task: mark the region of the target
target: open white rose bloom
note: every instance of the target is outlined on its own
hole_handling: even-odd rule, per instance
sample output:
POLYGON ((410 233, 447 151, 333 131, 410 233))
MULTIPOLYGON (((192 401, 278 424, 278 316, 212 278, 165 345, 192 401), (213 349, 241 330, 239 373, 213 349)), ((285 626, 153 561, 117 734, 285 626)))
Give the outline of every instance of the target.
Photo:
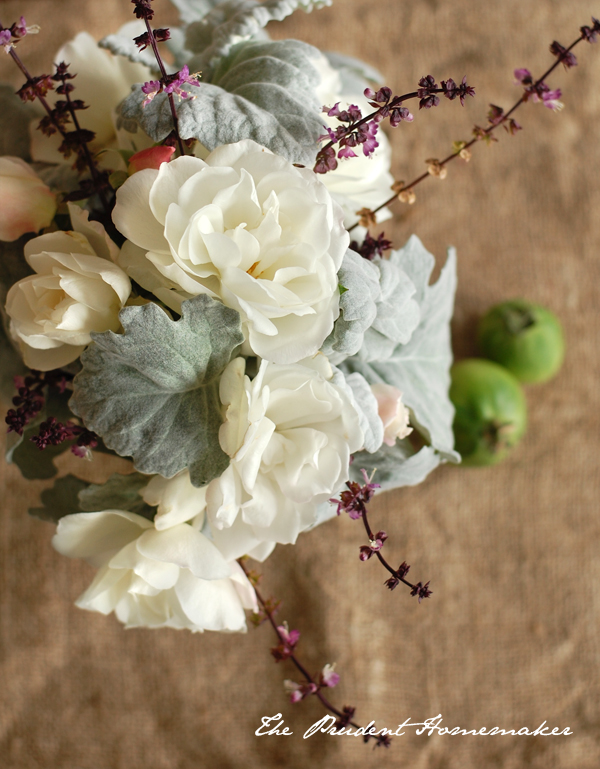
MULTIPOLYGON (((206 292, 240 313, 250 352, 279 363, 293 363, 316 352, 332 329, 338 314, 337 274, 350 239, 342 223, 343 215, 313 171, 299 169, 249 139, 214 150, 205 160, 186 156, 162 165, 158 171, 148 169, 135 174, 119 189, 113 217, 118 229, 128 238, 121 261, 126 270, 129 263, 139 264, 142 249, 149 263, 146 273, 153 268, 162 276, 164 288, 159 295, 169 306, 179 308, 182 300, 206 292)), ((143 268, 136 272, 143 281, 143 268)))
MULTIPOLYGON (((386 256, 380 231, 355 229, 359 209, 380 207, 390 195, 391 144, 370 114, 377 72, 351 58, 323 54, 304 42, 271 40, 262 28, 270 18, 282 18, 299 3, 262 4, 229 2, 177 3, 185 23, 170 36, 158 29, 157 44, 170 46, 166 76, 160 72, 141 25, 127 26, 98 45, 85 33, 59 50, 54 80, 46 82, 51 113, 39 124, 11 93, 0 97, 16 131, 5 144, 13 153, 0 161, 8 203, 0 213, 0 238, 5 239, 0 287, 5 306, 1 340, 7 371, 17 375, 18 394, 6 419, 14 438, 9 456, 28 478, 52 476, 51 460, 36 464, 37 449, 56 455, 67 448, 93 462, 100 451, 131 460, 130 471, 93 484, 72 475, 59 478, 34 513, 59 525, 52 544, 61 554, 87 560, 98 572, 76 605, 116 617, 126 626, 244 632, 247 612, 259 609, 242 557, 264 561, 278 544, 290 544, 336 513, 335 499, 353 482, 363 483, 363 468, 383 488, 417 484, 441 462, 455 461, 448 373, 451 362, 449 330, 455 284, 453 251, 435 286, 428 283, 435 261, 416 237, 386 256), (354 136, 326 174, 319 164, 327 130, 354 136), (363 134, 356 118, 337 117, 336 105, 365 115, 363 134), (81 111, 78 130, 70 122, 81 111)), ((2 29, 0 45, 10 50, 31 28, 2 29)), ((392 214, 384 209, 370 219, 381 223, 392 214)), ((326 4, 305 0, 305 11, 326 4)))

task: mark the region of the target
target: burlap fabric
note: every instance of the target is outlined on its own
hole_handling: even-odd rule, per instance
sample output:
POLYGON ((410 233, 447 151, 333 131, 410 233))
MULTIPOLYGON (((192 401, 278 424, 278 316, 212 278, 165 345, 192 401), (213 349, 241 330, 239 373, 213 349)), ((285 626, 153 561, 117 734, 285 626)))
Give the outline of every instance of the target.
MULTIPOLYGON (((365 539, 360 523, 338 519, 301 538, 296 547, 280 547, 264 567, 266 591, 284 600, 280 617, 302 632, 299 651, 312 671, 334 660, 343 679, 331 699, 357 707, 357 719, 394 728, 410 716, 413 722, 443 714, 445 726, 466 728, 571 727, 573 736, 417 736, 411 728, 386 751, 374 750, 355 737, 301 736, 324 713, 314 697, 294 707, 283 694, 282 679, 295 676, 290 663, 274 664, 268 650, 275 640, 266 625, 243 636, 140 630, 125 632, 115 619, 79 611, 72 602, 91 581, 92 569, 57 555, 50 546, 53 528, 26 515, 44 484, 24 482, 15 467, 2 468, 0 726, 0 765, 14 769, 183 769, 198 767, 394 766, 428 769, 535 768, 594 769, 600 765, 598 664, 600 605, 598 429, 600 418, 599 298, 600 45, 578 47, 579 66, 569 72, 557 71, 550 83, 564 90, 565 111, 555 115, 540 105, 526 105, 516 116, 525 129, 513 139, 500 130, 499 145, 476 147, 471 164, 454 163, 445 182, 431 179, 419 187, 415 206, 397 209, 398 220, 389 230, 398 246, 414 231, 441 262, 448 243, 458 247, 459 281, 453 332, 456 356, 473 355, 475 319, 493 302, 520 295, 550 306, 564 321, 568 343, 567 361, 557 380, 527 389, 531 424, 522 445, 504 465, 490 469, 441 468, 420 486, 382 495, 372 503, 372 524, 389 532, 388 557, 410 562, 415 579, 430 579, 434 595, 420 605, 401 588, 390 594, 383 586, 385 571, 373 560, 363 565, 356 556, 365 539), (281 713, 294 736, 254 736, 262 717, 281 713)), ((466 73, 478 96, 464 107, 446 101, 393 132, 396 178, 408 180, 423 170, 425 158, 445 156, 454 140, 468 138, 473 123, 484 123, 489 103, 509 106, 519 93, 511 71, 521 66, 540 74, 551 62, 547 46, 555 38, 568 45, 595 9, 588 1, 512 0, 490 4, 469 0, 337 0, 333 8, 308 15, 299 14, 271 30, 276 37, 295 37, 368 60, 381 70, 395 92, 410 90, 423 74, 458 80, 466 73)), ((0 3, 0 20, 8 25, 21 14, 44 27, 40 37, 23 42, 21 52, 35 74, 47 68, 58 45, 84 28, 99 38, 131 17, 128 0, 10 0, 0 3)), ((176 17, 167 0, 156 0, 159 25, 176 17)), ((18 82, 7 58, 0 53, 0 79, 18 82)))

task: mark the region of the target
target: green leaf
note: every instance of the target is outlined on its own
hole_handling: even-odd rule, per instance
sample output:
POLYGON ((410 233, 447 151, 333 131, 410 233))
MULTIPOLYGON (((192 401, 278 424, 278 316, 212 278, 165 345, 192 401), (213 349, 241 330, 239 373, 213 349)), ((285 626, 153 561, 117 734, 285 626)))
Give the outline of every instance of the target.
MULTIPOLYGON (((293 162, 312 165, 317 152, 317 139, 324 129, 314 93, 321 77, 310 61, 319 55, 313 47, 295 40, 240 43, 232 49, 230 56, 221 61, 211 83, 203 82, 197 87, 187 87, 194 98, 178 101, 177 108, 180 135, 185 139, 196 138, 210 151, 219 146, 249 138, 293 162)), ((119 123, 125 130, 135 133, 139 125, 156 143, 162 141, 172 130, 173 122, 166 94, 159 94, 144 108, 145 95, 137 85, 119 107, 119 123)))
POLYGON ((82 370, 75 378, 71 408, 89 428, 99 434, 107 445, 122 456, 132 456, 137 469, 148 474, 157 473, 169 478, 188 466, 193 485, 201 486, 223 473, 230 460, 219 446, 218 431, 223 419, 218 390, 220 375, 243 339, 239 314, 206 295, 200 295, 182 303, 182 319, 173 322, 156 304, 125 308, 120 314, 124 334, 109 332, 92 335, 94 341, 81 356, 82 370))
POLYGON ((38 115, 30 103, 25 103, 16 95, 13 87, 6 84, 0 84, 0 156, 7 155, 19 157, 26 161, 30 161, 30 146, 29 123, 38 115))
MULTIPOLYGON (((197 55, 192 61, 189 68, 207 71, 215 67, 222 58, 228 55, 233 47, 241 41, 250 40, 272 20, 281 21, 298 9, 308 12, 330 5, 333 0, 257 0, 238 2, 222 2, 203 14, 200 20, 189 25, 186 34, 186 47, 197 55)), ((194 6, 206 9, 209 4, 204 2, 191 4, 190 0, 185 0, 186 11, 194 13, 194 6)))
POLYGON ((95 512, 113 509, 129 511, 142 516, 152 521, 156 511, 144 501, 140 494, 140 490, 149 483, 150 477, 138 473, 134 473, 126 475, 115 473, 103 484, 94 484, 87 486, 79 492, 79 505, 82 512, 95 512))
POLYGON ((324 54, 333 68, 338 71, 341 79, 342 89, 342 94, 362 94, 365 88, 374 84, 380 85, 384 83, 385 79, 381 73, 369 64, 353 57, 340 54, 336 52, 325 51, 324 54))
POLYGON ((435 261, 416 236, 412 236, 406 246, 395 255, 396 262, 408 275, 416 287, 415 297, 420 305, 421 319, 408 344, 397 344, 387 362, 372 361, 368 362, 359 361, 357 356, 347 359, 341 366, 344 370, 361 372, 369 383, 382 382, 393 385, 402 391, 404 404, 411 410, 411 424, 419 430, 435 450, 441 453, 445 460, 460 462, 460 456, 453 450, 454 442, 452 427, 454 409, 448 397, 450 381, 449 370, 452 363, 450 328, 456 284, 456 257, 454 249, 449 249, 447 261, 436 284, 429 286, 428 281, 435 261))
POLYGON ((53 486, 49 489, 44 490, 41 494, 41 500, 43 507, 29 508, 29 514, 42 520, 58 524, 60 518, 67 515, 82 512, 79 503, 79 494, 85 491, 88 484, 71 474, 56 480, 53 486))
POLYGON ((398 442, 392 447, 382 444, 379 450, 372 454, 361 452, 355 454, 350 474, 352 479, 362 484, 364 480, 360 470, 364 468, 370 477, 372 470, 376 470, 373 480, 380 485, 382 490, 420 484, 428 474, 438 466, 442 460, 442 456, 430 446, 424 446, 416 453, 412 447, 408 438, 398 442))

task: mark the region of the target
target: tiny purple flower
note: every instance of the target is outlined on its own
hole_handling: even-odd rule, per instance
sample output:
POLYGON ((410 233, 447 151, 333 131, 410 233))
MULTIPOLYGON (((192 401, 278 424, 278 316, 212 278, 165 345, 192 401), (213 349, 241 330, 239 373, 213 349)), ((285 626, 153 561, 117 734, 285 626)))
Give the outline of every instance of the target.
POLYGON ((330 687, 335 687, 339 682, 340 678, 339 674, 335 673, 334 669, 335 665, 326 664, 323 668, 320 675, 320 682, 321 686, 330 687))
POLYGON ((531 74, 529 70, 525 68, 514 69, 514 75, 516 79, 514 84, 520 84, 525 86, 533 84, 533 79, 531 74))

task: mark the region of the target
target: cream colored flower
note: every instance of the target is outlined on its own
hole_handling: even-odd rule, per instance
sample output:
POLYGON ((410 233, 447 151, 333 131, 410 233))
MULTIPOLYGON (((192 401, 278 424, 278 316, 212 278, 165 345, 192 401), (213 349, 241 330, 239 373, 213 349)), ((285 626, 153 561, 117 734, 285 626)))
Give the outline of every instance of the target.
POLYGON ((378 412, 384 426, 384 435, 383 442, 389 446, 393 446, 397 439, 402 439, 408 436, 412 432, 412 428, 409 425, 409 412, 402 402, 402 392, 395 387, 384 383, 371 384, 371 389, 376 398, 378 405, 378 412))
POLYGON ((350 239, 342 224, 342 213, 314 172, 299 168, 252 141, 246 140, 217 148, 203 160, 190 156, 177 158, 155 170, 143 170, 131 176, 118 191, 113 217, 116 226, 130 241, 123 249, 122 266, 135 269, 136 280, 177 310, 183 298, 206 292, 240 313, 250 352, 277 363, 292 363, 314 354, 331 330, 339 312, 337 273, 350 239), (149 266, 144 280, 141 260, 145 257, 149 266))
POLYGON ((246 628, 244 609, 258 610, 254 591, 237 562, 227 563, 213 543, 190 524, 180 523, 159 531, 150 521, 134 513, 117 510, 68 515, 60 519, 53 544, 57 551, 72 558, 83 558, 99 569, 93 582, 75 604, 81 608, 106 614, 113 612, 128 627, 159 627, 186 628, 194 632, 210 631, 244 632, 246 628))
POLYGON ((316 507, 339 492, 347 479, 351 453, 362 448, 364 435, 359 425, 359 418, 346 393, 331 383, 332 370, 327 358, 319 353, 314 358, 291 365, 280 365, 262 361, 257 376, 251 381, 244 373, 245 361, 241 358, 234 359, 225 370, 220 383, 220 399, 227 408, 225 421, 220 430, 219 440, 222 448, 231 458, 231 463, 222 475, 209 484, 206 496, 208 517, 219 545, 217 533, 235 529, 240 537, 245 532, 259 540, 293 544, 299 532, 315 523, 316 507))
MULTIPOLYGON (((130 62, 126 57, 116 56, 101 48, 89 33, 81 32, 58 51, 54 58, 55 62, 66 62, 70 64, 70 72, 75 74, 73 98, 85 101, 87 108, 77 113, 81 127, 94 132, 96 136, 89 146, 94 152, 118 145, 115 115, 116 106, 131 92, 131 85, 149 80, 151 74, 149 68, 141 64, 130 62)), ((47 136, 37 129, 38 121, 34 120, 31 125, 31 155, 35 161, 50 163, 65 163, 65 157, 57 150, 63 139, 59 135, 47 136)), ((128 140, 120 149, 140 150, 153 144, 141 131, 134 135, 125 133, 119 135, 128 140)), ((52 107, 57 99, 64 98, 51 92, 47 98, 52 107)))
POLYGON ((14 241, 26 233, 37 232, 51 223, 56 211, 56 197, 27 163, 18 157, 2 156, 0 160, 0 241, 14 241))
POLYGON ((116 331, 120 325, 118 314, 130 295, 131 285, 128 276, 110 260, 117 255, 118 250, 98 223, 88 222, 86 213, 71 204, 70 209, 74 231, 49 233, 29 241, 25 247, 25 258, 36 274, 22 279, 12 286, 7 295, 6 311, 10 318, 10 332, 19 344, 26 365, 34 369, 45 371, 63 366, 77 359, 83 350, 91 341, 91 332, 116 331))

